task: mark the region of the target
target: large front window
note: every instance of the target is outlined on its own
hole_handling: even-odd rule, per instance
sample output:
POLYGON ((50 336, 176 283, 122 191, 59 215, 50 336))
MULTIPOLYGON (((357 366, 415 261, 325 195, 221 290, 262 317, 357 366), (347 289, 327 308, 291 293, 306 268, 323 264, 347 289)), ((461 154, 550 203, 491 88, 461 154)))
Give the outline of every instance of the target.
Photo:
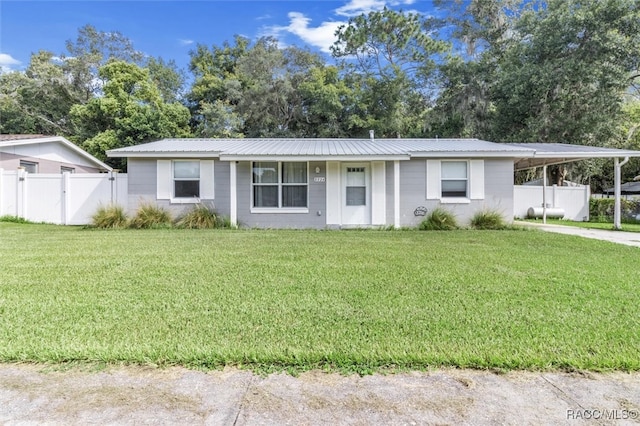
POLYGON ((173 164, 174 192, 174 198, 200 198, 200 161, 174 161, 173 164))
POLYGON ((307 196, 308 190, 307 162, 254 162, 252 170, 253 202, 253 207, 258 208, 308 208, 307 196))
POLYGON ((459 197, 463 198, 467 197, 468 180, 467 165, 467 161, 442 161, 441 166, 441 195, 443 198, 448 197, 459 197))

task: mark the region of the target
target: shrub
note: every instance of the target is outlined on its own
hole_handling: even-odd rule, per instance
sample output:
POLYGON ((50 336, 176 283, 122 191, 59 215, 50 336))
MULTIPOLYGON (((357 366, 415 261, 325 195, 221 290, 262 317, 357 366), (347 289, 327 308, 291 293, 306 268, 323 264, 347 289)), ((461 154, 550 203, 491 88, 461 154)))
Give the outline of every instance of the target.
POLYGON ((476 213, 472 218, 470 224, 472 228, 482 230, 497 230, 506 229, 508 226, 500 212, 492 210, 484 210, 476 213))
POLYGON ((99 228, 122 228, 126 226, 127 222, 127 217, 122 206, 110 204, 106 206, 100 206, 96 212, 92 217, 92 225, 99 228))
POLYGON ((34 223, 24 218, 18 216, 8 215, 2 215, 4 216, 0 216, 0 222, 7 222, 25 224, 31 224, 34 223))
POLYGON ((230 220, 219 215, 213 210, 202 204, 197 204, 180 218, 176 223, 176 226, 180 228, 191 229, 201 229, 222 228, 226 228, 230 227, 230 220))
MULTIPOLYGON (((613 222, 614 208, 615 198, 590 198, 589 209, 590 221, 597 222, 613 222)), ((623 220, 631 220, 635 219, 636 215, 640 214, 640 201, 636 200, 631 200, 621 199, 621 214, 623 220)))
POLYGON ((155 228, 164 228, 171 227, 172 218, 169 212, 165 209, 150 203, 142 203, 138 208, 134 217, 130 220, 129 225, 130 228, 140 229, 155 228))
POLYGON ((426 218, 420 223, 419 228, 421 230, 453 230, 458 228, 457 222, 453 213, 441 208, 436 208, 428 214, 426 218))

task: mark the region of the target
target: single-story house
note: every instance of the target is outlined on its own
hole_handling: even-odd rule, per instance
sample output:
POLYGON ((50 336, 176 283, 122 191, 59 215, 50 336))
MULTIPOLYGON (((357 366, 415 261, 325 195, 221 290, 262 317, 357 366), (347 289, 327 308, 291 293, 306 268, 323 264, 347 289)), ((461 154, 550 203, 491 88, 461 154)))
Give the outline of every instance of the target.
POLYGON ((232 222, 243 226, 267 228, 331 228, 381 226, 416 226, 426 213, 439 206, 451 210, 461 222, 466 222, 477 212, 487 208, 498 211, 510 222, 513 218, 514 170, 596 157, 614 158, 640 156, 640 152, 556 144, 503 144, 474 139, 372 139, 169 139, 108 151, 107 156, 128 158, 129 211, 134 211, 139 203, 151 201, 178 214, 190 205, 202 201, 213 206, 219 213, 229 216, 232 222))
POLYGON ((111 171, 112 168, 63 137, 57 136, 33 135, 22 135, 0 134, 0 169, 9 170, 23 169, 29 173, 95 173, 111 171))
MULTIPOLYGON (((640 181, 631 181, 620 185, 621 194, 626 195, 636 195, 640 194, 640 181)), ((603 192, 608 195, 614 194, 616 188, 608 188, 603 192)))

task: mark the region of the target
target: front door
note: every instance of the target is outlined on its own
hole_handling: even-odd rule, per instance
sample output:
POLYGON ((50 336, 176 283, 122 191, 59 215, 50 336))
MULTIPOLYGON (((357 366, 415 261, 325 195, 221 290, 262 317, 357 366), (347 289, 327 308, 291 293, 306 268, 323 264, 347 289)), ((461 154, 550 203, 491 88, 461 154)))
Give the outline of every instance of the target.
POLYGON ((370 163, 347 163, 342 165, 342 180, 343 184, 342 193, 342 225, 371 225, 370 163))

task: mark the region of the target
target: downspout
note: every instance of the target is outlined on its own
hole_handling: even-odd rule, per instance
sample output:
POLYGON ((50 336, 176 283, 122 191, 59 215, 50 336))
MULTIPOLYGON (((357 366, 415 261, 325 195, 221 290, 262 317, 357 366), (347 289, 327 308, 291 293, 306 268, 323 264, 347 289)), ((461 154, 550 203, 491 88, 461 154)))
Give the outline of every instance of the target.
POLYGON ((629 157, 625 157, 625 158, 621 163, 617 157, 616 157, 614 161, 615 176, 614 191, 615 195, 614 206, 614 229, 621 230, 621 168, 629 161, 629 157))

